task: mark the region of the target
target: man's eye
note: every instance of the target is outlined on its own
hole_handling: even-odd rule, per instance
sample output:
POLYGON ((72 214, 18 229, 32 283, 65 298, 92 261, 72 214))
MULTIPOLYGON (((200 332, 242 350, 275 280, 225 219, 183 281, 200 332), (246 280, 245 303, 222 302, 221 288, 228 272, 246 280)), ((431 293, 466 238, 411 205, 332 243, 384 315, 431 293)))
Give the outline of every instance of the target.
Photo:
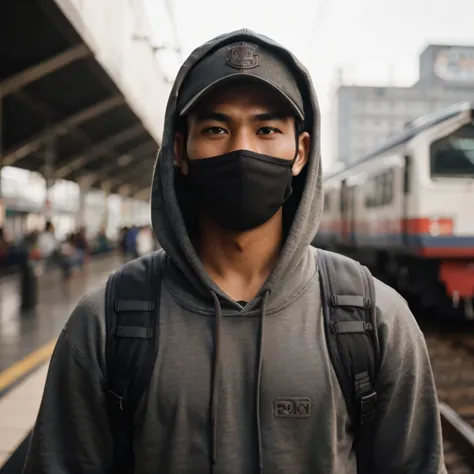
POLYGON ((204 134, 223 134, 227 133, 226 130, 220 127, 207 127, 209 128, 205 128, 203 131, 204 134))
POLYGON ((282 133, 277 128, 271 127, 263 127, 259 129, 257 133, 259 135, 268 135, 276 133, 282 133))

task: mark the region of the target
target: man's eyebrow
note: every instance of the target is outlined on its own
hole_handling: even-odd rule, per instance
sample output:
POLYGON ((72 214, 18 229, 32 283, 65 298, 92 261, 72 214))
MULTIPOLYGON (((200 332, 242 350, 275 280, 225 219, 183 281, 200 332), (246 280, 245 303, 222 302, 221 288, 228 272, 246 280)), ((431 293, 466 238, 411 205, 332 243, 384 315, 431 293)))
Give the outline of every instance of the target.
POLYGON ((281 112, 267 112, 269 113, 265 113, 254 115, 254 119, 258 121, 264 121, 283 120, 287 120, 290 116, 290 114, 281 112))
POLYGON ((196 114, 196 120, 197 122, 208 121, 216 121, 221 122, 228 123, 231 121, 231 117, 225 114, 217 112, 209 111, 203 111, 196 114))

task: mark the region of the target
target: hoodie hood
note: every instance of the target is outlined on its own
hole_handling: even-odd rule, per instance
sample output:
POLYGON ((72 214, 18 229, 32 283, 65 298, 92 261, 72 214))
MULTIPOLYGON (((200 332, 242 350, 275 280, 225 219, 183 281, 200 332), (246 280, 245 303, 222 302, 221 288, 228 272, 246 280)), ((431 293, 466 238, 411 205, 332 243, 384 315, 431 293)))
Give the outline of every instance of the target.
POLYGON ((285 218, 289 223, 289 230, 277 264, 254 300, 260 299, 263 294, 268 293, 268 308, 272 307, 283 297, 288 298, 288 292, 294 292, 302 282, 299 278, 293 278, 295 272, 301 272, 301 262, 318 229, 322 209, 320 143, 320 114, 317 98, 309 74, 303 65, 287 50, 271 39, 247 29, 243 29, 221 35, 207 42, 193 51, 179 70, 167 103, 161 149, 158 154, 154 170, 152 186, 151 205, 152 226, 157 239, 179 271, 181 279, 185 279, 186 287, 191 290, 193 300, 204 300, 213 305, 211 294, 217 295, 223 307, 234 307, 235 303, 217 287, 205 270, 190 239, 186 224, 186 211, 179 203, 179 187, 175 186, 175 174, 174 137, 178 121, 177 104, 181 86, 191 69, 204 57, 217 48, 239 41, 246 41, 264 45, 275 50, 290 67, 294 73, 304 100, 306 128, 311 135, 310 159, 301 174, 293 179, 294 192, 287 210, 285 207, 285 218), (294 285, 287 285, 291 280, 294 285))

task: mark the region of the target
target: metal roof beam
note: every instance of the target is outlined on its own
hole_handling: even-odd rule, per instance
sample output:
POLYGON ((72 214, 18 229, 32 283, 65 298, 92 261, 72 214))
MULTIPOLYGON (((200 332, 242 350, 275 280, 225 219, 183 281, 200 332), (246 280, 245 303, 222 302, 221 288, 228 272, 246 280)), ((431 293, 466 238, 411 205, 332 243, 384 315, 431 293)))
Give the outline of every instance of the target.
POLYGON ((4 97, 15 92, 53 72, 58 70, 77 60, 82 59, 92 54, 88 47, 84 44, 80 44, 70 48, 55 56, 41 62, 7 78, 0 83, 0 96, 4 97))
POLYGON ((145 131, 141 123, 130 128, 126 129, 114 134, 101 142, 92 146, 88 151, 75 156, 66 160, 67 162, 56 170, 55 177, 61 179, 67 179, 74 172, 98 158, 108 153, 113 153, 115 159, 119 160, 119 154, 113 150, 113 147, 120 144, 137 137, 145 131))
POLYGON ((139 192, 144 189, 148 189, 151 185, 153 177, 149 170, 142 171, 141 175, 137 176, 137 178, 126 182, 125 184, 131 188, 131 194, 133 195, 139 192))
MULTIPOLYGON (((149 158, 153 157, 153 159, 148 162, 152 168, 154 162, 154 155, 145 156, 153 151, 150 143, 139 146, 127 153, 118 157, 116 162, 109 163, 98 170, 89 172, 87 171, 82 175, 77 177, 77 181, 82 183, 88 187, 92 187, 98 183, 109 183, 111 186, 123 184, 123 176, 127 176, 136 169, 139 164, 139 160, 144 158, 148 160, 149 158), (130 156, 130 161, 123 165, 120 165, 120 159, 130 156), (117 177, 117 172, 120 172, 121 177, 117 177)), ((156 145, 152 148, 156 150, 156 145)))
MULTIPOLYGON (((149 170, 143 170, 143 168, 137 178, 112 188, 110 192, 125 195, 129 197, 143 196, 150 192, 150 187, 152 183, 152 175, 149 170)), ((138 197, 138 199, 142 199, 142 197, 138 197)))
MULTIPOLYGON (((39 114, 43 116, 46 121, 50 122, 53 111, 50 106, 46 104, 42 101, 33 97, 25 91, 19 91, 16 93, 16 97, 28 104, 31 108, 36 110, 39 114)), ((70 131, 70 135, 78 140, 88 147, 93 147, 93 142, 81 129, 77 128, 72 128, 70 131)), ((118 159, 119 155, 117 154, 111 149, 109 152, 114 158, 118 159)))
POLYGON ((142 180, 144 176, 148 176, 151 182, 153 171, 152 166, 148 166, 153 163, 152 159, 153 155, 151 155, 148 162, 144 161, 137 165, 131 169, 124 170, 122 173, 116 175, 111 179, 104 181, 110 183, 114 192, 119 185, 129 184, 133 186, 137 180, 142 180))
POLYGON ((71 132, 71 130, 84 123, 103 114, 124 103, 124 98, 121 96, 116 96, 102 101, 84 109, 51 126, 46 128, 36 135, 30 138, 15 148, 8 151, 2 158, 5 166, 12 165, 21 159, 40 149, 49 137, 54 136, 60 136, 71 132))
MULTIPOLYGON (((82 166, 89 163, 102 156, 107 153, 118 162, 120 155, 112 149, 113 147, 129 139, 132 139, 144 132, 142 123, 114 134, 102 142, 95 144, 83 131, 78 128, 71 128, 70 135, 90 147, 88 151, 66 160, 65 164, 59 167, 55 174, 55 178, 60 179, 69 179, 72 173, 82 166)), ((34 98, 29 94, 24 91, 20 91, 15 95, 25 102, 32 108, 49 121, 53 112, 49 106, 40 100, 34 98)), ((87 173, 84 183, 95 182, 93 174, 87 173)))
MULTIPOLYGON (((52 119, 53 115, 57 115, 50 105, 41 100, 31 96, 32 95, 24 91, 18 91, 15 96, 26 104, 44 118, 45 122, 47 122, 51 128, 53 124, 52 119)), ((82 142, 86 144, 90 144, 91 140, 87 136, 82 130, 74 128, 70 131, 70 135, 82 142)))
POLYGON ((122 182, 125 177, 136 169, 141 169, 141 161, 146 162, 146 166, 151 166, 151 171, 154 163, 155 156, 152 152, 156 151, 156 144, 146 143, 128 152, 120 157, 117 163, 108 164, 94 173, 92 184, 98 181, 109 181, 113 184, 122 182), (129 160, 126 164, 120 165, 120 159, 124 157, 129 157, 129 160))
POLYGON ((120 156, 117 163, 108 163, 103 167, 94 172, 94 177, 92 183, 93 184, 98 181, 104 180, 109 180, 109 176, 113 176, 112 180, 114 180, 117 172, 121 173, 122 171, 126 172, 133 168, 135 168, 141 159, 157 150, 157 144, 149 142, 141 145, 120 156), (127 159, 122 162, 120 161, 125 158, 127 159))

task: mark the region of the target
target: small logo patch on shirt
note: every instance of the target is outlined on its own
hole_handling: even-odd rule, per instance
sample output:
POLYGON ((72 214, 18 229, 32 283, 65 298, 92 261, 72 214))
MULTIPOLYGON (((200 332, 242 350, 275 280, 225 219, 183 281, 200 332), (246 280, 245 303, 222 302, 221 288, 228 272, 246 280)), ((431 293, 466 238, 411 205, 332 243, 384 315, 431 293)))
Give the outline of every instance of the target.
POLYGON ((274 400, 274 417, 279 418, 306 418, 311 417, 312 413, 312 399, 305 397, 288 397, 274 400))

